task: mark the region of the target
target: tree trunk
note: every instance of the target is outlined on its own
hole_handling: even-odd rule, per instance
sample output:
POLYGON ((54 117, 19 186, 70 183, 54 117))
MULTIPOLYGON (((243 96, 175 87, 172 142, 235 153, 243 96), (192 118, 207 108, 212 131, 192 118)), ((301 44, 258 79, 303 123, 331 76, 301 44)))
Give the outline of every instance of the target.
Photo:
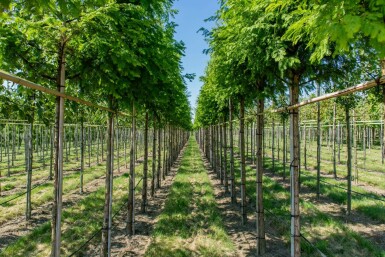
POLYGON ((220 171, 221 169, 220 176, 220 181, 221 185, 224 185, 224 165, 223 148, 223 125, 221 124, 220 123, 218 127, 219 131, 219 142, 220 150, 219 148, 220 160, 220 171))
MULTIPOLYGON (((151 186, 151 197, 154 197, 155 191, 155 182, 156 164, 156 140, 157 142, 156 133, 156 119, 154 114, 153 119, 153 137, 152 154, 152 169, 151 186)), ((169 150, 171 150, 170 148, 169 150)))
POLYGON ((333 134, 332 138, 333 142, 333 172, 335 180, 337 178, 336 165, 336 103, 334 100, 333 111, 333 134))
POLYGON ((231 195, 231 201, 234 205, 236 202, 236 197, 235 182, 234 163, 234 152, 233 145, 234 147, 233 132, 233 115, 234 109, 232 100, 230 98, 229 103, 229 123, 230 129, 229 127, 230 139, 230 183, 231 191, 230 189, 231 195))
MULTIPOLYGON (((159 126, 157 133, 158 131, 158 146, 157 150, 158 152, 157 163, 157 188, 161 188, 161 141, 162 143, 161 135, 161 129, 159 126)), ((158 124, 160 124, 160 118, 158 118, 158 124)))
POLYGON ((84 193, 83 192, 83 175, 85 167, 85 138, 84 120, 84 115, 82 112, 81 117, 81 124, 80 140, 80 161, 81 165, 80 172, 80 194, 84 193))
POLYGON ((32 162, 33 157, 32 138, 33 123, 32 123, 28 125, 28 127, 26 135, 26 152, 27 160, 26 164, 27 180, 27 184, 26 205, 26 220, 30 220, 31 218, 32 207, 31 204, 31 194, 32 174, 32 166, 33 160, 32 162))
MULTIPOLYGON (((320 108, 320 102, 318 102, 317 105, 317 199, 320 199, 321 188, 320 187, 320 178, 321 172, 320 168, 321 164, 321 127, 320 108)), ((317 95, 320 96, 320 85, 318 82, 317 87, 317 95)))
POLYGON ((347 181, 348 185, 347 198, 348 196, 347 203, 347 215, 350 215, 351 211, 351 170, 352 172, 351 159, 352 154, 351 147, 351 136, 350 117, 349 109, 346 105, 345 109, 346 119, 346 125, 347 133, 346 137, 347 141, 347 181))
POLYGON ((145 118, 144 140, 144 153, 143 172, 143 178, 142 195, 141 212, 145 213, 147 208, 147 189, 148 163, 148 116, 148 111, 146 111, 145 118))
POLYGON ((355 176, 355 180, 357 184, 358 182, 358 163, 357 146, 357 132, 356 117, 354 109, 353 112, 353 132, 352 130, 353 138, 354 156, 354 162, 355 176))
POLYGON ((132 140, 130 152, 130 166, 129 187, 128 202, 127 227, 127 231, 128 235, 132 236, 135 232, 134 223, 135 215, 134 217, 135 203, 135 166, 136 158, 135 160, 136 154, 135 156, 136 146, 136 112, 134 102, 132 104, 132 131, 131 140, 132 140))
POLYGON ((163 180, 167 179, 166 178, 165 176, 169 174, 168 173, 166 167, 166 133, 167 127, 165 124, 163 131, 163 153, 162 157, 163 161, 162 164, 163 176, 163 180))
POLYGON ((228 150, 227 143, 227 135, 226 130, 227 128, 226 123, 224 118, 223 121, 223 142, 224 148, 223 146, 224 152, 223 158, 224 166, 224 183, 225 193, 229 193, 228 182, 228 178, 227 161, 227 148, 228 150))
POLYGON ((275 126, 274 119, 273 117, 273 121, 271 125, 271 160, 273 167, 272 165, 273 173, 274 174, 275 172, 275 158, 274 154, 275 148, 275 126))
MULTIPOLYGON (((55 140, 54 171, 54 200, 52 208, 52 217, 51 230, 52 234, 51 241, 51 256, 56 257, 60 256, 61 236, 61 227, 62 205, 63 170, 63 149, 64 127, 64 98, 60 97, 56 97, 56 110, 55 133, 55 140)), ((65 56, 66 40, 65 36, 62 36, 60 45, 59 49, 58 60, 58 77, 57 90, 61 93, 65 93, 65 62, 66 64, 65 56)))
MULTIPOLYGON (((102 239, 101 252, 101 256, 105 257, 111 255, 111 240, 112 212, 113 190, 113 180, 114 158, 114 113, 108 113, 107 134, 107 153, 106 168, 105 191, 104 216, 103 221, 102 239)), ((114 100, 112 96, 110 96, 109 103, 109 108, 114 109, 115 105, 114 100)), ((83 153, 81 158, 85 157, 84 156, 84 143, 80 143, 83 145, 83 153)), ((84 142, 84 134, 83 136, 81 141, 84 142)), ((82 126, 82 135, 84 130, 82 126)))
POLYGON ((49 180, 52 180, 53 178, 53 167, 54 151, 54 135, 55 135, 54 131, 54 127, 53 126, 50 130, 50 165, 49 176, 49 180))
POLYGON ((247 203, 246 198, 246 177, 245 156, 245 148, 244 127, 244 110, 245 112, 244 101, 245 101, 244 96, 240 97, 240 146, 241 168, 241 207, 242 223, 244 226, 247 222, 247 214, 246 207, 247 203))
POLYGON ((219 146, 220 142, 219 137, 219 125, 215 125, 215 129, 216 145, 216 165, 217 169, 216 171, 217 175, 217 179, 220 179, 221 175, 221 163, 220 150, 219 146))
MULTIPOLYGON (((307 133, 306 128, 306 124, 304 124, 303 129, 303 145, 304 149, 303 154, 304 160, 303 164, 304 162, 304 169, 307 170, 307 154, 306 156, 307 150, 307 144, 306 140, 307 142, 306 135, 307 133)), ((310 127, 309 130, 309 140, 311 139, 310 136, 310 127)))
MULTIPOLYGON (((300 137, 299 132, 299 117, 298 108, 294 108, 290 114, 290 171, 291 179, 290 183, 291 199, 291 257, 299 257, 301 253, 300 240, 300 219, 299 196, 299 158, 300 154, 299 145, 299 141, 300 137)), ((292 84, 290 86, 290 105, 294 105, 298 103, 299 97, 299 75, 293 74, 292 80, 292 84)))
POLYGON ((283 128, 283 162, 282 160, 283 168, 283 179, 285 182, 286 178, 286 166, 287 152, 287 148, 286 131, 286 119, 284 118, 282 118, 283 128))
MULTIPOLYGON (((263 193, 263 159, 262 150, 263 144, 264 122, 264 99, 258 99, 257 120, 257 133, 256 142, 257 146, 256 171, 256 206, 257 224, 256 229, 257 227, 257 256, 265 254, 266 248, 265 233, 264 216, 263 193)), ((263 88, 259 90, 262 92, 263 88)))

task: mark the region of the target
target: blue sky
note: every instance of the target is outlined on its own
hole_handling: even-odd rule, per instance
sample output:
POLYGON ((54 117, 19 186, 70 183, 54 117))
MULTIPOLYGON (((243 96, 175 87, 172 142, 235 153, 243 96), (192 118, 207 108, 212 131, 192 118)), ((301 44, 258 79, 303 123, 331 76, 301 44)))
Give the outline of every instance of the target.
POLYGON ((210 56, 203 54, 203 50, 208 48, 208 46, 204 39, 204 36, 200 33, 196 32, 202 27, 209 29, 215 24, 212 22, 205 22, 204 20, 215 14, 216 11, 219 7, 217 0, 177 0, 174 4, 174 9, 176 9, 180 12, 175 16, 175 21, 178 25, 175 36, 176 40, 182 40, 185 44, 186 47, 185 56, 182 60, 183 61, 184 73, 195 73, 196 77, 194 81, 188 83, 188 90, 191 95, 189 100, 194 110, 202 83, 198 80, 200 76, 204 75, 204 71, 210 56))

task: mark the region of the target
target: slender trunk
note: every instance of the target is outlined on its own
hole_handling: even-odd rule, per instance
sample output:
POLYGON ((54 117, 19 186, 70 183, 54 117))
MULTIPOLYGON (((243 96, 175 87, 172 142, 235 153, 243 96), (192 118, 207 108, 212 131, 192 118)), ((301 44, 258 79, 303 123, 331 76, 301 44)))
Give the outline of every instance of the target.
POLYGON ((217 175, 217 179, 220 179, 221 175, 221 160, 220 153, 219 142, 220 144, 219 135, 219 125, 215 125, 215 129, 216 145, 216 158, 217 164, 216 162, 217 171, 216 169, 217 175))
POLYGON ((156 133, 156 119, 154 114, 153 121, 154 121, 153 126, 153 137, 152 154, 152 170, 151 187, 151 196, 154 197, 155 191, 155 182, 156 164, 156 140, 157 142, 156 133))
MULTIPOLYGON (((114 151, 114 113, 108 113, 107 136, 107 153, 106 168, 105 191, 104 216, 103 221, 102 239, 101 252, 101 256, 105 257, 107 256, 111 256, 111 233, 112 217, 113 185, 114 151)), ((110 108, 114 109, 114 99, 110 96, 109 102, 110 108)), ((83 142, 84 136, 81 141, 83 142)), ((82 129, 82 135, 84 130, 82 129)), ((82 154, 84 155, 84 149, 82 154)), ((83 145, 83 150, 84 148, 84 142, 83 145)))
POLYGON ((352 130, 353 138, 354 156, 354 161, 355 179, 356 183, 358 183, 358 163, 357 146, 357 132, 356 119, 355 112, 353 109, 353 132, 352 130))
POLYGON ((91 146, 92 148, 91 139, 91 128, 89 125, 88 130, 88 134, 87 138, 88 144, 88 167, 91 167, 91 146))
POLYGON ((337 132, 338 136, 338 154, 337 156, 338 160, 338 164, 341 164, 341 157, 340 159, 341 153, 342 133, 342 128, 340 122, 338 122, 338 134, 337 132))
POLYGON ((247 205, 246 198, 246 177, 245 156, 245 148, 244 127, 244 113, 245 109, 244 104, 244 96, 240 97, 240 147, 241 169, 241 207, 242 223, 244 226, 247 222, 247 213, 246 209, 247 205))
POLYGON ((223 125, 219 124, 219 128, 218 126, 219 132, 219 142, 220 150, 219 148, 220 160, 220 171, 221 169, 220 176, 220 182, 222 186, 224 183, 224 166, 223 149, 223 125))
MULTIPOLYGON (((385 154, 385 146, 384 148, 385 140, 385 85, 382 86, 383 94, 383 118, 382 135, 382 164, 384 164, 385 154)), ((382 60, 381 63, 382 76, 385 76, 385 60, 382 60)))
POLYGON ((214 137, 215 125, 211 125, 210 127, 211 141, 210 154, 210 158, 211 166, 215 173, 216 168, 215 161, 215 151, 214 144, 215 140, 214 137))
POLYGON ((283 159, 282 163, 283 165, 283 179, 285 182, 286 178, 286 166, 287 152, 287 148, 286 131, 286 119, 284 118, 282 118, 283 128, 283 159))
POLYGON ((233 145, 234 147, 233 132, 233 113, 234 111, 233 102, 230 98, 229 103, 229 123, 230 129, 229 127, 230 139, 230 181, 231 191, 230 189, 231 195, 231 201, 234 205, 236 202, 236 197, 235 182, 234 163, 234 152, 233 145))
POLYGON ((6 144, 7 148, 6 146, 7 154, 7 176, 10 177, 11 175, 10 170, 11 166, 10 151, 10 134, 9 130, 10 130, 8 125, 7 123, 6 130, 6 138, 7 146, 6 144))
POLYGON ((227 143, 227 135, 226 130, 227 128, 226 123, 224 118, 223 120, 223 142, 224 148, 223 146, 224 152, 223 158, 224 166, 224 181, 225 193, 229 193, 228 182, 227 159, 227 148, 228 150, 227 143))
POLYGON ((121 172, 120 167, 120 149, 119 145, 121 138, 120 140, 119 124, 117 119, 116 137, 117 153, 117 162, 118 170, 119 174, 121 172))
POLYGON ((26 165, 27 179, 27 184, 26 205, 26 220, 30 220, 31 218, 32 207, 31 204, 31 194, 32 174, 32 166, 33 160, 32 162, 33 157, 32 138, 33 123, 30 123, 27 130, 26 143, 26 149, 27 161, 26 165))
MULTIPOLYGON (((307 151, 307 147, 306 136, 307 132, 306 128, 306 124, 304 124, 303 131, 303 144, 304 149, 303 153, 304 161, 304 169, 307 170, 307 154, 306 156, 307 151)), ((311 139, 310 136, 310 127, 309 130, 309 140, 311 139)))
POLYGON ((275 172, 275 158, 274 154, 275 148, 275 128, 274 117, 273 119, 272 127, 271 130, 272 128, 271 135, 271 159, 273 167, 272 166, 273 172, 274 174, 275 172))
MULTIPOLYGON (((321 158, 321 127, 320 108, 320 102, 318 102, 317 105, 317 199, 320 199, 320 194, 321 190, 320 185, 320 178, 321 172, 320 174, 321 158)), ((320 96, 320 85, 318 82, 317 87, 317 95, 320 96)))
POLYGON ((135 231, 134 223, 135 215, 134 217, 135 203, 135 164, 136 158, 135 160, 136 154, 135 155, 136 147, 136 112, 134 103, 132 103, 132 121, 131 140, 132 140, 130 152, 130 165, 129 188, 128 201, 127 228, 127 232, 130 236, 134 235, 135 231))
POLYGON ((165 124, 163 131, 163 153, 162 157, 163 161, 162 164, 163 176, 163 180, 167 179, 166 178, 165 176, 169 174, 168 173, 166 167, 166 131, 167 127, 165 124))
MULTIPOLYGON (((290 160, 290 171, 291 179, 290 183, 291 199, 291 257, 299 257, 301 253, 300 242, 300 218, 299 195, 299 158, 300 154, 299 145, 299 117, 298 108, 294 108, 290 114, 290 160)), ((292 84, 290 86, 290 105, 294 105, 298 103, 299 97, 299 76, 294 74, 293 74, 292 80, 292 84)))
POLYGON ((365 125, 363 127, 363 169, 366 170, 366 156, 367 140, 367 129, 365 125))
POLYGON ((83 176, 85 165, 85 159, 84 161, 85 155, 85 137, 84 119, 84 115, 82 112, 81 116, 81 120, 80 129, 81 129, 80 136, 80 162, 81 166, 80 171, 80 194, 84 193, 83 192, 83 176))
MULTIPOLYGON (((256 229, 257 227, 257 256, 265 254, 266 248, 265 233, 264 216, 263 193, 263 162, 262 147, 263 143, 264 123, 264 99, 258 99, 257 120, 257 134, 256 141, 257 145, 256 172, 256 206, 257 224, 256 229)), ((263 92, 263 88, 259 90, 263 92)))
POLYGON ((352 169, 351 162, 352 155, 351 146, 351 136, 350 117, 349 109, 346 105, 345 109, 346 119, 346 125, 347 133, 346 137, 347 143, 347 178, 348 188, 347 195, 348 199, 347 200, 347 215, 350 215, 351 211, 351 173, 352 169))
MULTIPOLYGON (((161 188, 161 141, 162 143, 161 134, 161 129, 159 126, 157 133, 158 131, 158 145, 157 149, 158 153, 157 160, 157 188, 161 188)), ((160 120, 158 117, 158 124, 160 124, 160 120)))
POLYGON ((145 118, 144 140, 144 153, 143 172, 143 178, 142 195, 141 212, 145 213, 146 212, 147 204, 147 186, 148 166, 148 119, 149 119, 148 115, 148 111, 146 111, 145 118))
POLYGON ((333 172, 335 180, 337 178, 336 165, 336 102, 334 102, 333 109, 333 133, 332 137, 333 143, 333 172))
MULTIPOLYGON (((55 145, 54 168, 54 200, 52 208, 52 218, 51 229, 52 233, 51 242, 51 257, 56 257, 60 256, 61 236, 61 227, 62 205, 62 197, 63 175, 63 147, 64 125, 64 98, 60 97, 56 97, 56 110, 55 133, 55 145)), ((63 36, 60 43, 58 59, 58 84, 57 90, 61 93, 65 93, 65 62, 66 64, 65 55, 65 45, 66 40, 65 36, 63 36)))
POLYGON ((52 180, 53 178, 53 167, 54 151, 54 135, 55 135, 54 131, 54 127, 53 126, 50 130, 50 165, 49 176, 49 180, 52 180))

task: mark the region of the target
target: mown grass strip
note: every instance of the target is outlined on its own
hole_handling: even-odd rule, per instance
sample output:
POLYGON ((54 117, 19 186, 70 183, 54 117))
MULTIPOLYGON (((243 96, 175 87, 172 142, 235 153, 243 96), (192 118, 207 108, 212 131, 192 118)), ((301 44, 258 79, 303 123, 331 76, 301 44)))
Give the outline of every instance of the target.
POLYGON ((146 257, 159 256, 235 256, 235 250, 234 245, 225 231, 222 219, 217 206, 212 185, 203 164, 197 143, 191 138, 182 160, 180 167, 173 184, 163 211, 159 218, 153 234, 154 238, 145 255, 146 257))
MULTIPOLYGON (((342 219, 334 218, 326 213, 319 211, 317 205, 300 198, 301 214, 301 233, 308 239, 321 251, 328 256, 351 256, 364 257, 368 256, 385 257, 385 251, 376 246, 370 241, 347 227, 342 219)), ((288 246, 290 242, 290 192, 272 178, 265 176, 263 177, 264 189, 264 205, 274 216, 266 212, 266 219, 273 219, 275 228, 288 246)), ((256 171, 248 165, 246 165, 247 178, 246 191, 251 203, 255 203, 256 199, 255 182, 255 177, 256 171)), ((303 252, 303 256, 317 256, 315 249, 302 240, 301 243, 301 248, 303 252)), ((237 158, 235 163, 236 173, 236 183, 240 184, 240 163, 237 158)), ((270 159, 265 159, 265 169, 272 169, 272 164, 270 159)), ((277 176, 283 170, 282 166, 277 162, 275 166, 277 176)), ((289 180, 288 168, 287 170, 287 179, 289 180)))

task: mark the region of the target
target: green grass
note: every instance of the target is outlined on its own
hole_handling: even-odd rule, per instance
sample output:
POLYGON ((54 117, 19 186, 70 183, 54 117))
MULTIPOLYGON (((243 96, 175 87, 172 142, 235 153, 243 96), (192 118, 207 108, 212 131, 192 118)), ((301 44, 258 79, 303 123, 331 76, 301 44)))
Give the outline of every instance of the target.
POLYGON ((162 213, 156 226, 153 234, 154 238, 145 255, 146 256, 230 256, 235 255, 235 248, 224 229, 223 222, 217 207, 212 185, 203 164, 196 142, 191 139, 185 152, 177 175, 174 182, 162 213))
MULTIPOLYGON (((77 249, 97 231, 101 228, 103 217, 104 195, 104 185, 102 182, 97 190, 78 202, 73 206, 63 210, 62 233, 62 246, 61 251, 64 256, 68 255, 77 249)), ((40 226, 31 231, 32 232, 6 247, 0 254, 0 256, 49 256, 50 251, 51 229, 51 225, 49 221, 40 226)), ((127 198, 127 193, 128 173, 114 179, 113 204, 113 214, 119 209, 121 205, 127 198)), ((97 245, 101 239, 101 232, 93 240, 97 245)), ((142 171, 142 167, 138 166, 136 169, 140 174, 142 171)), ((136 191, 139 192, 139 186, 136 191)))
MULTIPOLYGON (((385 250, 379 248, 372 242, 347 227, 343 219, 334 218, 329 215, 318 210, 316 205, 311 202, 300 199, 301 213, 301 233, 322 251, 326 256, 357 256, 361 257, 372 256, 385 257, 385 250)), ((288 247, 290 247, 290 192, 273 179, 264 175, 263 179, 264 187, 264 207, 276 215, 274 216, 266 212, 266 219, 272 220, 276 230, 283 239, 288 247)), ((246 164, 247 179, 246 188, 246 193, 251 198, 251 202, 254 203, 256 199, 255 186, 255 170, 246 164)), ((315 250, 303 240, 301 240, 301 248, 304 256, 318 256, 315 250)), ((333 196, 343 202, 346 198, 346 193, 340 192, 332 188, 329 193, 328 198, 333 196)), ((240 181, 240 164, 237 158, 235 164, 236 183, 239 185, 240 181)), ((369 208, 372 215, 384 216, 382 207, 380 213, 373 205, 369 208)), ((282 165, 276 161, 275 169, 275 174, 281 176, 283 169, 282 165)), ((265 158, 265 169, 272 169, 272 164, 271 159, 265 158)), ((303 179, 303 186, 308 186, 314 184, 313 180, 307 180, 303 179)), ((358 199, 353 200, 353 207, 359 210, 356 206, 358 199)), ((369 200, 364 198, 360 201, 363 204, 369 200)), ((287 181, 289 178, 289 172, 287 167, 287 181)), ((302 169, 303 174, 306 172, 302 169)), ((309 175, 308 171, 305 175, 309 175)))
MULTIPOLYGON (((4 205, 0 206, 0 223, 2 223, 17 216, 23 215, 26 199, 24 195, 4 205)), ((45 183, 32 191, 32 208, 53 200, 52 189, 53 191, 53 186, 52 181, 46 181, 45 183)), ((95 161, 95 165, 90 166, 86 165, 83 175, 84 185, 104 175, 105 171, 105 163, 96 164, 96 159, 96 157, 92 157, 91 162, 95 161)), ((71 173, 67 173, 64 175, 63 192, 65 194, 75 190, 80 187, 80 171, 75 171, 71 173)), ((25 186, 26 175, 25 174, 19 175, 15 175, 9 178, 5 177, 1 178, 7 181, 5 184, 2 180, 2 186, 6 187, 25 186)), ((38 170, 33 172, 33 180, 48 178, 48 166, 46 170, 38 170)), ((1 203, 13 198, 27 189, 22 188, 11 194, 6 196, 0 197, 0 203, 1 203)), ((64 166, 65 170, 75 169, 79 166, 79 162, 71 161, 74 163, 68 163, 64 166)), ((120 165, 124 165, 124 158, 121 156, 120 165)), ((120 150, 120 154, 122 154, 123 150, 120 150)), ((75 156, 71 157, 75 160, 75 156)), ((127 161, 129 161, 129 157, 127 157, 127 161)), ((115 161, 115 165, 117 165, 117 161, 115 161)), ((34 187, 34 182, 31 187, 34 187)))

